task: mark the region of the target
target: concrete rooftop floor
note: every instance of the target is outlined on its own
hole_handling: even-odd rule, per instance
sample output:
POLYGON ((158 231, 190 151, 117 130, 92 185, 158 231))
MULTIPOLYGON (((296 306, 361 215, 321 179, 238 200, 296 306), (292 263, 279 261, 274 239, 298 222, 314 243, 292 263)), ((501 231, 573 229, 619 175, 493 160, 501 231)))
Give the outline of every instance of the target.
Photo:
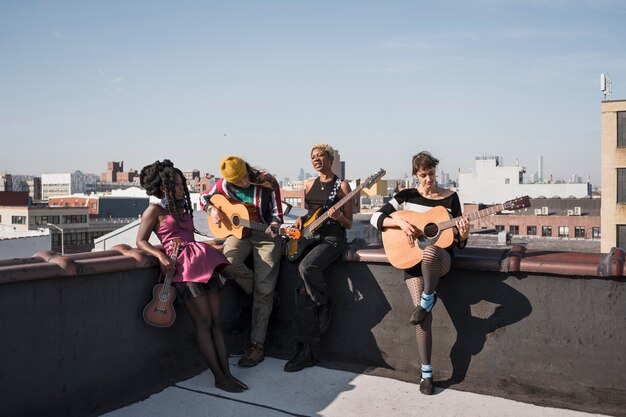
POLYGON ((233 356, 230 360, 233 375, 249 385, 249 390, 238 394, 232 394, 214 388, 212 375, 208 370, 190 379, 179 382, 147 399, 106 414, 107 417, 169 416, 184 417, 204 417, 208 416, 237 417, 322 416, 326 417, 411 416, 435 417, 442 416, 457 416, 506 417, 510 416, 537 417, 584 416, 598 415, 562 409, 543 407, 496 397, 438 388, 433 396, 425 396, 419 393, 418 385, 386 378, 323 368, 318 366, 295 373, 287 373, 283 371, 285 361, 269 357, 257 367, 246 369, 236 367, 237 358, 233 356))

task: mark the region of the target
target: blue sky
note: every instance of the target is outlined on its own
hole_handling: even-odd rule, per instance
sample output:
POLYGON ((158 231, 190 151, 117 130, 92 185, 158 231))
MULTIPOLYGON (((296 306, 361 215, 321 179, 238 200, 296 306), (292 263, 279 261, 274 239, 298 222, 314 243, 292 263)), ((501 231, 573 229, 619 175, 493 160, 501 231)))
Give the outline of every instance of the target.
POLYGON ((537 170, 538 155, 544 155, 544 174, 565 178, 574 173, 600 183, 600 73, 609 73, 613 81, 613 100, 626 99, 626 2, 619 0, 543 0, 343 1, 58 1, 2 1, 0 7, 0 169, 17 175, 75 171, 99 173, 106 169, 106 161, 124 161, 126 169, 139 168, 157 159, 170 158, 180 168, 216 173, 221 158, 233 153, 280 176, 296 177, 301 166, 310 172, 309 146, 325 141, 336 147, 347 164, 347 178, 365 177, 383 167, 394 179, 410 171, 410 156, 425 149, 441 159, 440 169, 452 173, 472 169, 475 155, 499 155, 511 166, 517 158, 530 174, 537 170))

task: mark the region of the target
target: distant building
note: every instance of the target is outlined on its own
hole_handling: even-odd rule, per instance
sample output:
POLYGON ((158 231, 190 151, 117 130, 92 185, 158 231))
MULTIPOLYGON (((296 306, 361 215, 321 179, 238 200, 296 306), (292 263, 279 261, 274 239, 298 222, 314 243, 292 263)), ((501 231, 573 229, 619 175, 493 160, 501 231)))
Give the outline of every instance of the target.
POLYGON ((123 161, 117 162, 112 161, 107 163, 107 171, 101 173, 100 178, 101 182, 109 183, 118 181, 117 174, 123 172, 123 161))
POLYGON ((216 180, 215 176, 207 173, 203 177, 199 179, 197 188, 198 189, 193 191, 201 194, 206 192, 215 184, 216 180))
MULTIPOLYGON (((471 222, 471 232, 488 229, 497 232, 506 231, 512 235, 548 238, 589 239, 596 240, 601 238, 601 221, 600 217, 601 199, 584 198, 580 199, 568 198, 563 199, 557 198, 539 198, 531 200, 531 208, 510 212, 504 211, 500 213, 480 218, 471 222)), ((463 212, 466 216, 486 207, 478 204, 465 203, 463 212)))
POLYGON ((342 163, 340 155, 338 150, 334 149, 334 157, 331 169, 336 175, 343 179, 345 179, 345 162, 342 163))
POLYGON ((492 156, 485 156, 475 158, 475 168, 473 172, 459 174, 458 194, 462 203, 472 203, 495 204, 503 202, 518 196, 527 195, 532 198, 542 197, 547 198, 557 197, 562 198, 582 198, 591 196, 591 184, 587 183, 575 184, 561 183, 557 184, 547 183, 532 184, 524 183, 523 179, 526 168, 517 163, 513 166, 502 166, 502 157, 492 156))
POLYGON ((602 199, 602 230, 601 253, 608 253, 612 247, 618 247, 626 249, 626 100, 620 101, 606 101, 601 103, 601 177, 602 199))
MULTIPOLYGON (((104 198, 104 208, 110 205, 121 204, 120 206, 116 206, 119 214, 129 213, 130 210, 135 210, 130 217, 104 218, 90 216, 89 211, 92 207, 86 198, 82 205, 78 203, 74 206, 64 201, 62 205, 51 207, 40 204, 36 205, 30 204, 28 192, 6 192, 0 194, 0 229, 21 232, 35 231, 41 229, 50 228, 52 250, 61 252, 61 236, 63 236, 64 248, 66 253, 72 253, 90 251, 93 247, 93 240, 137 219, 137 213, 141 207, 134 207, 129 199, 104 198), (64 231, 62 232, 53 226, 56 226, 64 231)), ((147 196, 142 199, 142 203, 147 207, 147 196)), ((98 205, 103 204, 101 200, 98 205)))
POLYGON ((43 229, 23 231, 17 231, 10 227, 0 226, 0 260, 19 258, 30 258, 37 252, 51 249, 51 235, 49 229, 43 229))
POLYGON ((0 173, 0 192, 9 191, 13 191, 12 186, 12 178, 11 174, 5 173, 0 173))
POLYGON ((37 202, 42 200, 42 192, 41 177, 33 177, 33 178, 25 181, 25 188, 27 188, 30 197, 33 202, 37 202))
POLYGON ((50 197, 49 204, 50 207, 87 207, 88 211, 89 217, 93 219, 98 218, 135 218, 141 215, 149 205, 149 199, 147 195, 140 197, 123 196, 75 195, 68 196, 50 197))
POLYGON ((107 163, 107 171, 100 174, 100 179, 92 192, 102 192, 113 189, 119 189, 123 187, 127 187, 138 184, 139 178, 139 173, 135 170, 124 171, 123 161, 118 162, 112 161, 107 163))
POLYGON ((87 185, 92 183, 94 175, 92 174, 84 174, 80 171, 76 171, 72 173, 42 174, 41 178, 42 196, 42 200, 47 201, 52 196, 60 196, 79 193, 85 193, 87 189, 87 185))
POLYGON ((182 172, 184 177, 185 177, 189 191, 195 193, 200 192, 200 171, 196 169, 191 170, 182 172))

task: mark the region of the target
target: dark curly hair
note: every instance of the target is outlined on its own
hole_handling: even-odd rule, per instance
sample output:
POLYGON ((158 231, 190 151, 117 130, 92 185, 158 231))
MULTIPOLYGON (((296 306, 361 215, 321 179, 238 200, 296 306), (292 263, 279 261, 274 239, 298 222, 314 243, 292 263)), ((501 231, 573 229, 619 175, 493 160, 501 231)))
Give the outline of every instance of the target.
POLYGON ((171 208, 176 207, 175 199, 176 175, 181 176, 185 198, 184 211, 193 218, 190 196, 186 180, 181 170, 175 167, 173 163, 166 158, 162 161, 157 161, 142 168, 140 175, 140 185, 145 189, 147 194, 158 198, 167 200, 167 209, 175 218, 179 218, 178 211, 171 208))
POLYGON ((257 185, 266 188, 272 189, 281 188, 278 182, 273 175, 265 171, 260 170, 251 166, 246 162, 246 169, 248 173, 250 182, 255 185, 257 185))

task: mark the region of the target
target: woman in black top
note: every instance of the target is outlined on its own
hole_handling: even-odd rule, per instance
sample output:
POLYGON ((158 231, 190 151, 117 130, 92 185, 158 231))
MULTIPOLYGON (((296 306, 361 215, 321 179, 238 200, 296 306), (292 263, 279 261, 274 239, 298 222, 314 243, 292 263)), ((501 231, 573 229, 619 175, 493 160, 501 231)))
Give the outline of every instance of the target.
MULTIPOLYGON (((403 219, 391 216, 397 210, 411 210, 417 212, 425 212, 436 206, 444 206, 453 218, 461 217, 456 223, 458 233, 455 238, 458 247, 464 247, 469 233, 469 221, 461 215, 460 201, 456 192, 438 187, 436 180, 436 168, 439 161, 427 152, 421 152, 412 158, 412 172, 419 184, 416 188, 405 189, 399 192, 372 217, 371 222, 378 230, 389 227, 397 227, 403 230, 407 236, 417 237, 418 229, 403 219)), ((432 335, 431 331, 432 319, 431 311, 437 299, 435 290, 441 277, 449 272, 453 255, 452 247, 444 249, 431 245, 424 249, 422 261, 417 265, 405 271, 405 280, 415 307, 410 319, 411 324, 416 325, 416 334, 418 349, 422 364, 422 375, 420 383, 420 391, 428 396, 433 393, 432 365, 431 366, 432 335)))
POLYGON ((314 169, 320 173, 318 178, 307 180, 305 187, 305 206, 309 212, 306 218, 298 218, 293 225, 300 230, 308 218, 320 208, 320 213, 327 211, 329 218, 318 230, 322 237, 321 241, 304 256, 299 265, 296 304, 296 315, 294 319, 294 334, 297 344, 297 350, 295 356, 285 364, 284 371, 295 372, 316 364, 311 347, 320 343, 320 335, 328 329, 330 318, 330 306, 324 274, 325 269, 342 254, 347 244, 346 229, 352 228, 352 204, 346 204, 338 210, 331 207, 351 191, 349 184, 335 175, 331 170, 335 152, 329 144, 317 144, 311 148, 311 161, 314 169))

